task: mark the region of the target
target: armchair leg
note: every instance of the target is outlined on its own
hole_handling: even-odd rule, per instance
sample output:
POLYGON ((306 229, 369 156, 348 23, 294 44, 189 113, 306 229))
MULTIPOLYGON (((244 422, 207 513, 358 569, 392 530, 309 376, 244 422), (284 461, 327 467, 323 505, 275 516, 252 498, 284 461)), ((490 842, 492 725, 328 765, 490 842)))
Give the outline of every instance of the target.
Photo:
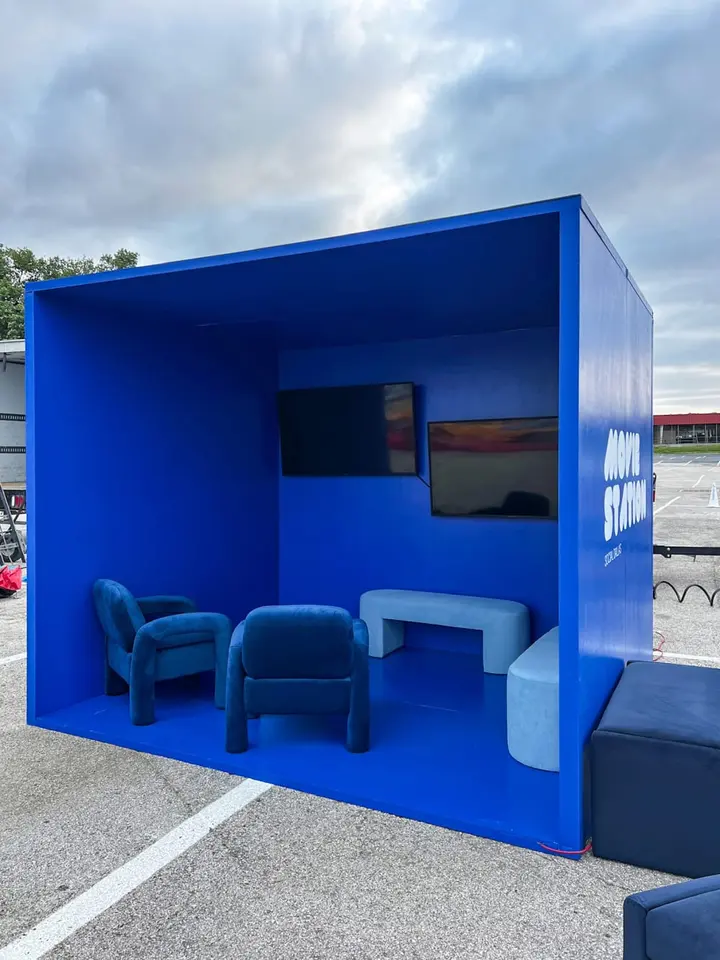
POLYGON ((230 651, 228 660, 226 698, 226 751, 230 753, 244 753, 248 748, 247 714, 245 709, 244 682, 245 677, 242 662, 242 649, 234 646, 230 651))
POLYGON ((361 620, 353 620, 353 669, 350 687, 350 709, 348 713, 347 739, 344 744, 351 753, 364 753, 370 749, 370 668, 368 664, 368 636, 367 625, 361 620))
POLYGON ((130 671, 130 720, 133 725, 149 725, 155 722, 154 700, 155 696, 155 650, 135 650, 132 655, 130 671))
POLYGON ((363 753, 369 751, 369 741, 370 737, 369 722, 369 711, 363 716, 354 715, 352 710, 348 717, 346 747, 349 752, 358 753, 363 753))
POLYGON ((351 693, 351 702, 348 717, 346 747, 349 752, 358 753, 368 752, 370 744, 370 725, 369 692, 367 687, 362 683, 354 684, 351 693))
POLYGON ((231 621, 227 617, 222 617, 222 622, 218 623, 215 633, 215 706, 219 709, 225 709, 226 703, 228 668, 228 660, 232 629, 231 621))
MULTIPOLYGON (((349 752, 360 753, 369 751, 370 741, 370 696, 367 642, 355 644, 354 669, 351 683, 350 704, 348 717, 346 747, 349 752)), ((366 634, 365 628, 362 634, 366 634)))
POLYGON ((112 669, 106 659, 105 664, 104 687, 105 695, 110 696, 118 696, 127 694, 129 688, 127 682, 112 669))
POLYGON ((231 753, 241 753, 247 751, 249 746, 247 726, 247 717, 244 707, 244 692, 242 686, 238 691, 234 691, 228 696, 226 704, 226 752, 231 753))

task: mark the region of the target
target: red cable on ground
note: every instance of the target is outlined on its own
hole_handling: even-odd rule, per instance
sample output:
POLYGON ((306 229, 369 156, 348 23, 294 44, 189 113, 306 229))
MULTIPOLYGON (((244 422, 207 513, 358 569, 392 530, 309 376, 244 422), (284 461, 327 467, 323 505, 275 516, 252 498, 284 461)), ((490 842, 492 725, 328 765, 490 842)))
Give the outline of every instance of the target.
POLYGON ((663 658, 663 649, 666 642, 666 639, 663 634, 658 631, 657 634, 660 638, 658 646, 653 649, 653 654, 658 654, 658 656, 653 656, 653 661, 656 662, 663 658))
POLYGON ((590 842, 583 850, 573 851, 562 850, 550 847, 540 842, 539 845, 544 851, 554 854, 564 856, 581 856, 590 852, 592 848, 592 843, 590 842))

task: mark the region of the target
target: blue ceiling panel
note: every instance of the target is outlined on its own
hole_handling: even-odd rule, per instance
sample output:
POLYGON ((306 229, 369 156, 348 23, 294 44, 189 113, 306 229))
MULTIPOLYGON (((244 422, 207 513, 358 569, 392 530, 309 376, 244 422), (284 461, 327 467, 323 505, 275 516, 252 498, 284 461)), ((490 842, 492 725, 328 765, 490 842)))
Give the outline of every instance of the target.
POLYGON ((68 309, 88 310, 118 322, 127 314, 151 321, 195 326, 244 324, 248 335, 270 340, 280 347, 336 345, 447 336, 557 325, 559 292, 559 215, 565 200, 489 214, 479 214, 309 243, 31 285, 34 290, 68 309))

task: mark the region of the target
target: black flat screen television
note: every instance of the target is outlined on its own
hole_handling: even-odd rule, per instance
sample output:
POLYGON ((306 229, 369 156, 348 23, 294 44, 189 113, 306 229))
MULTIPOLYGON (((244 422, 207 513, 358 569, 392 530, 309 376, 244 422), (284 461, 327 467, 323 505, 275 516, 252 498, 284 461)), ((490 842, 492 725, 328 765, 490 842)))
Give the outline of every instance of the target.
POLYGON ((558 418, 538 418, 449 422, 436 422, 428 424, 432 515, 450 517, 499 517, 556 519, 558 515, 558 418))
POLYGON ((417 474, 417 458, 413 383, 395 383, 387 384, 291 390, 279 391, 278 406, 282 467, 283 476, 329 477, 413 475, 417 474))

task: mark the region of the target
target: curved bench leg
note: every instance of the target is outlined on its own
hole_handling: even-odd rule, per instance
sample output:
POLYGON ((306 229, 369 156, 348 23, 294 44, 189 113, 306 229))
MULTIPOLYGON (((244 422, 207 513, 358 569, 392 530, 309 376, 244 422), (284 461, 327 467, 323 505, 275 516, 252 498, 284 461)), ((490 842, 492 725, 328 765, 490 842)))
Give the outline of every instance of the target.
POLYGON ((366 622, 368 627, 369 641, 369 655, 376 658, 381 658, 404 646, 404 637, 405 625, 404 621, 387 619, 377 616, 370 616, 366 622))
POLYGON ((524 616, 517 616, 504 622, 501 627, 495 626, 482 630, 483 656, 483 668, 485 673, 496 675, 507 675, 512 664, 530 646, 531 640, 529 613, 524 616))

